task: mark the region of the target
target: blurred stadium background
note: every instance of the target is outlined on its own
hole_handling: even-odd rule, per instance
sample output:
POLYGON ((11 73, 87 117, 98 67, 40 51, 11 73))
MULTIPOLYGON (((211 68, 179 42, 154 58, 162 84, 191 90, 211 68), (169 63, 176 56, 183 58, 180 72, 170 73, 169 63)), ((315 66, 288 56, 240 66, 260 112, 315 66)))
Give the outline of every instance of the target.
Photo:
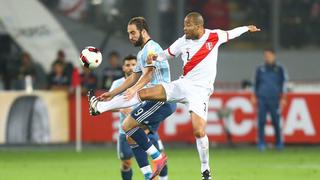
MULTIPOLYGON (((128 41, 126 26, 129 19, 134 16, 144 16, 148 21, 152 37, 165 48, 183 34, 183 19, 187 12, 198 11, 204 16, 207 28, 220 28, 225 30, 244 25, 255 24, 262 29, 261 33, 245 35, 223 46, 219 52, 218 71, 215 87, 216 91, 210 100, 207 131, 211 144, 211 165, 216 179, 320 179, 320 115, 319 111, 320 101, 320 35, 320 0, 153 0, 31 0, 27 1, 11 0, 0 0, 0 166, 0 180, 43 179, 120 179, 119 162, 116 155, 116 144, 118 117, 116 113, 107 113, 93 118, 88 115, 88 106, 85 94, 88 88, 98 89, 102 92, 108 89, 112 78, 119 76, 119 66, 126 55, 137 53, 138 49, 133 47, 128 41), (257 122, 256 108, 251 102, 253 78, 256 67, 263 62, 263 48, 273 47, 276 51, 277 61, 284 65, 289 75, 288 90, 288 103, 281 111, 282 131, 286 148, 282 151, 277 151, 272 147, 274 131, 269 120, 266 129, 267 141, 270 145, 265 153, 256 150, 257 122), (79 51, 89 45, 101 48, 104 60, 100 67, 93 72, 80 69, 80 76, 77 70, 79 51), (81 82, 81 96, 77 96, 77 82, 81 82), (62 76, 58 81, 55 76, 62 72, 62 76)), ((169 179, 200 179, 199 162, 189 117, 186 108, 180 104, 177 112, 161 125, 160 134, 169 156, 169 179)), ((172 78, 177 79, 181 73, 182 62, 178 60, 170 61, 172 78)), ((134 179, 142 179, 141 173, 135 164, 134 179)))

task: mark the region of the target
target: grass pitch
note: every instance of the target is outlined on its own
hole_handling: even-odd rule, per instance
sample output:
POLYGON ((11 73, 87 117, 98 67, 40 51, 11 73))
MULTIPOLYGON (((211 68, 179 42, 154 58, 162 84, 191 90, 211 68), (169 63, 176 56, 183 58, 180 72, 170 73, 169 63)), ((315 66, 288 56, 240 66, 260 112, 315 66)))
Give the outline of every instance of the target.
MULTIPOLYGON (((81 153, 77 153, 71 149, 57 149, 57 148, 46 150, 34 148, 35 149, 0 149, 0 180, 121 180, 119 168, 120 164, 117 158, 115 148, 100 148, 87 148, 81 153)), ((253 148, 237 148, 233 149, 225 148, 211 148, 210 156, 211 165, 215 180, 316 180, 320 179, 320 147, 289 147, 282 151, 268 150, 264 152, 260 152, 253 148)), ((169 180, 200 180, 200 165, 196 148, 193 146, 189 148, 166 148, 169 159, 169 180)), ((142 180, 143 177, 134 161, 134 170, 133 180, 142 180)))

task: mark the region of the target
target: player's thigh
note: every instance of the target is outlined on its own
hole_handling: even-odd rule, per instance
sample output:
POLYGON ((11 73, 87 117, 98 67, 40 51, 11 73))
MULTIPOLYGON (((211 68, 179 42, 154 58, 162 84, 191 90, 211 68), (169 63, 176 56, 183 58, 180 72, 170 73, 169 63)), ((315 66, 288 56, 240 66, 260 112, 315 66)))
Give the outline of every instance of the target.
POLYGON ((193 132, 196 137, 203 137, 205 134, 205 129, 208 113, 208 106, 210 94, 208 90, 207 92, 206 89, 200 88, 196 89, 193 90, 199 93, 195 94, 194 93, 194 92, 188 94, 188 100, 189 102, 188 107, 191 117, 193 129, 193 132))
POLYGON ((207 121, 208 109, 209 99, 211 94, 209 89, 198 87, 193 86, 188 89, 187 100, 188 98, 188 107, 189 111, 194 113, 194 115, 192 116, 195 122, 196 124, 197 122, 202 120, 205 122, 207 121))
POLYGON ((136 109, 133 111, 131 115, 138 123, 146 125, 150 130, 153 133, 157 132, 160 123, 163 121, 173 113, 175 112, 176 108, 176 104, 174 103, 163 102, 153 101, 147 101, 141 105, 136 109))
POLYGON ((132 158, 133 157, 133 153, 129 144, 127 141, 126 135, 124 134, 119 134, 117 145, 118 158, 123 161, 126 160, 128 160, 132 158))
MULTIPOLYGON (((165 105, 165 102, 155 101, 146 101, 144 102, 134 109, 132 111, 130 115, 138 124, 141 124, 141 122, 146 121, 144 120, 154 114, 164 103, 165 105)), ((145 123, 143 124, 147 124, 149 123, 145 123)))
POLYGON ((186 99, 186 93, 189 86, 188 87, 189 82, 183 79, 180 79, 173 81, 169 83, 163 83, 162 85, 164 89, 166 96, 167 101, 172 102, 188 103, 186 99))
POLYGON ((142 101, 149 100, 162 101, 166 101, 166 96, 165 91, 162 85, 156 85, 156 86, 148 88, 145 88, 139 91, 139 96, 142 101))
POLYGON ((194 132, 195 131, 204 130, 206 125, 206 120, 204 119, 196 113, 193 111, 190 112, 192 124, 194 132))

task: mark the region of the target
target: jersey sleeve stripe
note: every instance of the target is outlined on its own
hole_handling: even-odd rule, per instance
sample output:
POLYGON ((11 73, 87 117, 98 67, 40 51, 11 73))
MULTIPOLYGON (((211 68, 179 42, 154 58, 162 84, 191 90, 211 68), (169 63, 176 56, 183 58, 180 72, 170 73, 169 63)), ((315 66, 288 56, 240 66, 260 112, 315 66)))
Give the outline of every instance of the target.
POLYGON ((169 46, 168 51, 168 53, 172 56, 174 57, 175 56, 172 52, 171 54, 170 48, 169 46))
POLYGON ((229 41, 229 34, 226 30, 225 32, 227 33, 227 41, 229 41))

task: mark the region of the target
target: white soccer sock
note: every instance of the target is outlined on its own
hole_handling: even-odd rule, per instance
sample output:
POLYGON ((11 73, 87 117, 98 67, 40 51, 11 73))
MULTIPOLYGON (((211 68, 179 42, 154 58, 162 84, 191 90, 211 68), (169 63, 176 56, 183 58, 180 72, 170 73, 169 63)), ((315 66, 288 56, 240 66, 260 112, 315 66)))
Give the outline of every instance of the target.
POLYGON ((124 96, 122 95, 114 97, 112 100, 108 101, 99 101, 97 104, 97 110, 101 113, 112 110, 117 109, 125 108, 133 106, 138 104, 141 102, 139 98, 137 92, 133 97, 133 98, 129 100, 125 100, 124 96))
POLYGON ((209 141, 207 135, 201 138, 196 138, 197 149, 198 151, 201 163, 201 172, 203 172, 208 169, 210 172, 209 161, 209 141))
POLYGON ((168 176, 159 176, 159 180, 168 180, 168 176))
POLYGON ((157 160, 162 158, 162 156, 159 150, 153 145, 145 152, 150 156, 151 156, 153 160, 157 160))
POLYGON ((152 173, 152 169, 150 165, 146 165, 148 166, 145 166, 141 168, 140 169, 144 176, 150 176, 152 173))

